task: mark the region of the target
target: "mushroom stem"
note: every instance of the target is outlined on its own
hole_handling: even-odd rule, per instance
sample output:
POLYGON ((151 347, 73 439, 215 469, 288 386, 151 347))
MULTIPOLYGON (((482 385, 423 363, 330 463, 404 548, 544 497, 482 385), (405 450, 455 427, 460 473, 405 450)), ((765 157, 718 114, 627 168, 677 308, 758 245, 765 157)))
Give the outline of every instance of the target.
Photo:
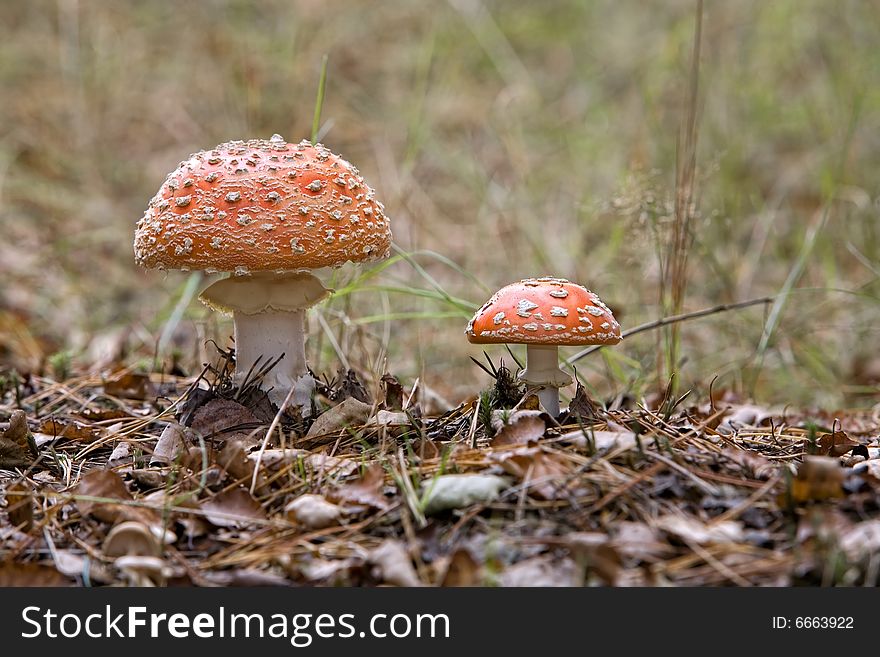
POLYGON ((541 404, 554 418, 558 416, 560 412, 558 389, 571 383, 571 378, 558 368, 558 347, 554 345, 538 345, 528 344, 527 349, 526 369, 520 373, 519 378, 527 384, 539 387, 538 396, 541 404))
POLYGON ((307 369, 304 344, 304 318, 307 308, 327 297, 331 291, 325 288, 319 279, 307 272, 281 273, 264 272, 250 275, 229 277, 214 283, 201 293, 200 300, 216 309, 233 315, 235 337, 236 359, 235 384, 240 387, 251 369, 258 371, 274 360, 281 358, 261 381, 261 388, 268 391, 269 400, 280 408, 292 388, 290 405, 298 408, 303 417, 310 416, 315 382, 307 369))
POLYGON ((270 400, 278 407, 282 404, 290 388, 295 388, 290 403, 299 408, 304 417, 309 414, 311 407, 311 396, 316 384, 308 371, 304 345, 304 310, 282 311, 272 309, 254 314, 248 314, 238 311, 233 312, 236 355, 235 384, 241 385, 250 370, 257 371, 279 357, 279 361, 264 377, 261 385, 268 393, 270 400))

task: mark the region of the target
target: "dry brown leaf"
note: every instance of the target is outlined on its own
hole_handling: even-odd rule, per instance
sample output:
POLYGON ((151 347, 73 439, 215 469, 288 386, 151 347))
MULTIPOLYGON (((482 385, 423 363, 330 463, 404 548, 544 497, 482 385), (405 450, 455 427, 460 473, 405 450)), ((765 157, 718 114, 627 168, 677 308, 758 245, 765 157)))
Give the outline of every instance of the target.
POLYGON ((19 481, 9 484, 6 488, 7 513, 11 524, 15 527, 24 532, 29 532, 33 526, 33 492, 29 484, 25 481, 19 481))
MULTIPOLYGON (((310 471, 336 477, 345 477, 354 473, 359 467, 359 463, 352 458, 331 456, 322 452, 316 453, 301 448, 288 448, 286 449, 268 449, 263 452, 261 463, 263 467, 275 470, 295 463, 301 459, 310 471)), ((248 459, 255 462, 258 456, 257 452, 248 453, 248 459)))
POLYGON ((150 465, 165 464, 172 463, 186 448, 184 428, 176 422, 170 422, 164 428, 157 442, 152 454, 150 461, 150 465))
POLYGON ((368 558, 369 562, 374 568, 374 576, 382 582, 402 587, 416 587, 424 585, 419 579, 411 560, 403 543, 393 539, 387 539, 377 548, 371 551, 368 558))
POLYGON ((255 414, 241 404, 233 400, 220 398, 215 398, 196 410, 190 427, 192 431, 204 438, 231 439, 237 434, 249 435, 262 424, 255 414))
POLYGON ((841 536, 839 542, 840 547, 851 561, 856 562, 865 558, 870 558, 880 553, 880 520, 867 520, 856 524, 841 536))
POLYGON ((500 586, 509 587, 580 587, 583 583, 583 573, 573 559, 567 557, 557 560, 549 555, 541 555, 517 563, 505 569, 501 575, 500 586))
POLYGON ((579 419, 584 422, 589 422, 595 419, 597 415, 597 409, 587 393, 586 389, 578 380, 575 394, 569 405, 568 412, 571 417, 579 419))
POLYGON ((739 465, 746 474, 750 474, 757 478, 764 479, 768 479, 779 467, 772 462, 755 452, 748 450, 731 447, 727 447, 722 450, 722 455, 739 465))
POLYGON ((493 455, 493 460, 497 461, 505 471, 517 477, 528 489, 529 493, 540 499, 549 500, 567 496, 569 492, 564 484, 571 469, 567 461, 558 454, 544 451, 539 447, 528 447, 493 455))
POLYGON ((289 520, 311 529, 322 529, 339 523, 342 512, 341 508, 335 504, 328 502, 323 496, 314 494, 303 494, 296 498, 286 505, 285 512, 289 520))
POLYGON ((698 518, 675 514, 670 514, 657 518, 656 526, 667 533, 680 539, 687 543, 695 543, 700 545, 709 544, 722 544, 739 542, 743 540, 743 528, 741 523, 730 520, 712 524, 703 523, 698 518))
POLYGON ((671 551, 669 544, 664 541, 661 541, 657 531, 644 522, 622 521, 614 524, 614 535, 610 543, 624 556, 640 561, 654 561, 671 551))
POLYGON ((70 550, 56 549, 52 554, 55 567, 61 574, 71 578, 76 578, 88 576, 89 581, 95 583, 110 583, 113 578, 106 567, 100 562, 94 559, 88 558, 83 554, 78 554, 70 550))
POLYGON ((373 464, 367 469, 362 477, 355 481, 334 488, 328 495, 328 499, 344 507, 370 507, 378 509, 384 509, 388 508, 388 502, 384 495, 384 470, 380 464, 373 464))
POLYGON ((481 504, 490 502, 498 497, 499 493, 508 486, 508 481, 496 475, 477 473, 459 474, 442 475, 426 479, 421 484, 422 492, 423 510, 427 515, 448 510, 465 508, 475 504, 481 504))
POLYGON ((112 467, 118 466, 130 461, 131 459, 131 450, 130 445, 127 441, 123 440, 116 445, 108 458, 108 465, 112 467))
POLYGON ((396 438, 403 436, 412 430, 412 423, 410 418, 405 412, 399 411, 378 410, 376 415, 370 418, 367 423, 382 428, 390 435, 396 438))
POLYGON ((339 404, 329 409, 320 415, 312 425, 306 435, 310 438, 332 434, 349 427, 358 427, 364 425, 372 413, 372 406, 353 397, 349 397, 339 404))
POLYGON ((443 576, 438 585, 444 587, 468 587, 479 586, 484 582, 483 567, 475 560, 470 551, 464 548, 457 548, 450 557, 443 576))
POLYGON ((859 443, 850 439, 846 432, 842 431, 834 431, 836 432, 823 434, 818 440, 817 445, 820 455, 835 457, 839 457, 851 452, 855 455, 865 456, 866 460, 869 456, 868 449, 859 443))
POLYGON ((4 438, 0 437, 0 470, 12 470, 20 468, 24 469, 30 466, 33 460, 24 449, 17 444, 4 438))
POLYGON ((137 400, 147 400, 157 394, 148 374, 144 373, 128 372, 124 372, 113 376, 104 380, 104 390, 107 395, 121 398, 137 400))
POLYGON ((67 419, 46 418, 40 423, 39 432, 53 438, 65 438, 70 440, 91 442, 101 437, 101 430, 89 424, 67 419))
MULTIPOLYGON (((615 449, 627 450, 636 449, 638 445, 635 434, 628 430, 593 430, 589 429, 583 430, 579 429, 562 435, 560 439, 568 442, 580 449, 586 449, 590 448, 600 451, 615 449)), ((641 446, 645 447, 653 443, 653 437, 643 437, 641 446)))
POLYGON ((220 527, 232 527, 239 528, 266 518, 265 511, 259 503, 245 488, 236 487, 220 493, 202 502, 200 506, 205 513, 205 517, 214 525, 220 527))
MULTIPOLYGON (((217 457, 217 464, 224 468, 229 476, 236 480, 245 482, 249 485, 252 479, 256 462, 247 457, 245 442, 238 440, 230 440, 224 446, 217 457)), ((262 470, 257 476, 255 491, 261 496, 266 490, 266 480, 262 470)))
POLYGON ((34 563, 24 563, 7 561, 0 563, 0 588, 11 587, 63 587, 72 586, 72 582, 61 574, 58 570, 52 567, 34 563))
POLYGON ((29 433, 25 411, 18 409, 12 412, 9 421, 9 425, 2 435, 4 439, 14 443, 24 449, 29 448, 27 437, 29 433))
MULTIPOLYGON (((791 481, 790 494, 793 502, 800 503, 811 501, 819 501, 845 497, 843 486, 845 478, 845 472, 837 458, 824 456, 805 456, 803 462, 799 465, 796 477, 791 481)), ((782 498, 779 503, 784 504, 782 498)))
POLYGON ((605 534, 596 532, 572 532, 565 535, 565 543, 578 563, 587 569, 587 572, 595 574, 607 585, 615 585, 623 564, 621 555, 605 534))
POLYGON ((726 409, 724 418, 717 428, 717 432, 727 435, 731 434, 745 426, 759 426, 767 419, 773 416, 773 413, 768 409, 759 406, 748 404, 730 406, 726 409))
POLYGON ((546 412, 538 410, 521 410, 507 411, 500 410, 492 412, 492 427, 495 433, 490 445, 497 447, 506 445, 525 444, 536 441, 542 438, 547 428, 553 425, 553 420, 546 412))
MULTIPOLYGON (((104 498, 121 502, 131 501, 132 498, 123 481, 117 473, 111 470, 94 469, 84 474, 75 490, 75 495, 92 498, 104 498)), ((86 499, 76 499, 76 505, 82 515, 90 515, 106 522, 114 522, 119 516, 122 509, 122 505, 109 502, 86 499)))

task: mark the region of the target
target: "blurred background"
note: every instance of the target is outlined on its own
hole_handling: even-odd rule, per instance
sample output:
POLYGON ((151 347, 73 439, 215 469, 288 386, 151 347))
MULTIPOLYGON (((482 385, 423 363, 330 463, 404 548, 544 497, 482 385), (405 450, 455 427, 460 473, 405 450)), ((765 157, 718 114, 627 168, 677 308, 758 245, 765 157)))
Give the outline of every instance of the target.
MULTIPOLYGON (((227 345, 232 322, 205 309, 194 297, 207 282, 196 273, 139 271, 131 247, 135 225, 167 173, 189 154, 225 141, 281 134, 291 142, 309 137, 323 54, 330 56, 319 140, 357 166, 385 204, 400 254, 386 267, 351 267, 320 275, 341 293, 310 316, 312 368, 331 377, 342 363, 379 375, 386 369, 411 384, 417 376, 434 407, 457 403, 490 382, 467 356, 483 356, 462 334, 470 313, 501 285, 533 275, 566 277, 593 289, 612 307, 625 330, 666 314, 659 292, 673 223, 679 134, 688 103, 696 2, 450 0, 431 2, 173 0, 8 0, 0 4, 0 365, 54 376, 131 364, 197 373, 211 353, 207 338, 227 345)), ((683 387, 726 389, 770 403, 833 407, 877 404, 880 376, 880 3, 859 1, 747 0, 706 3, 699 77, 696 167, 683 311, 781 293, 775 302, 682 323, 675 369, 683 387)), ((579 372, 602 397, 648 394, 664 381, 662 332, 646 332, 577 362, 579 372)), ((493 345, 487 353, 511 363, 507 350, 493 345)))

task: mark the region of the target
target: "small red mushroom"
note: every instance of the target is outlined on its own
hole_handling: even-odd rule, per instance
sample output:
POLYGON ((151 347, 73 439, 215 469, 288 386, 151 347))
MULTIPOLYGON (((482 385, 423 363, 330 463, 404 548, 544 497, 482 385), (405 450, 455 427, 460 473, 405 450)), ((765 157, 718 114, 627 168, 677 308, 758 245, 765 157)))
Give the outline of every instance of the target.
POLYGON ((559 388, 571 383, 571 377, 558 368, 558 347, 572 345, 613 345, 621 341, 620 326, 607 306, 590 290, 564 279, 547 277, 525 280, 504 287, 494 294, 476 313, 467 326, 466 332, 469 342, 479 344, 502 343, 527 345, 527 367, 519 374, 521 381, 539 388, 539 398, 545 409, 555 417, 559 414, 559 388))

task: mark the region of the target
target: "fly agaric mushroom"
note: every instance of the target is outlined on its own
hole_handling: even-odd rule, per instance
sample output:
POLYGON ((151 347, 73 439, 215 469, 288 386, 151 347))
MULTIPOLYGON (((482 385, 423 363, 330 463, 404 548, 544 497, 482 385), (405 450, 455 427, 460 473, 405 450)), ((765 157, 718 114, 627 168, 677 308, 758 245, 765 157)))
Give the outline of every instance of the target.
POLYGON ((476 313, 467 326, 466 333, 470 342, 478 344, 511 343, 527 345, 527 366, 518 377, 527 384, 539 388, 539 400, 546 410, 555 417, 559 414, 559 388, 571 383, 571 378, 558 368, 558 347, 569 345, 614 345, 621 340, 620 325, 614 318, 611 311, 596 294, 581 286, 564 279, 546 277, 524 280, 504 287, 494 294, 476 313))
POLYGON ((233 314, 236 355, 235 380, 239 385, 259 358, 262 365, 282 357, 262 381, 271 401, 279 406, 293 388, 292 403, 308 416, 315 383, 308 371, 305 358, 303 326, 305 310, 330 294, 318 278, 304 270, 386 258, 390 252, 391 230, 384 209, 355 167, 320 144, 289 144, 276 134, 269 140, 231 141, 192 155, 169 174, 138 224, 134 244, 136 261, 143 267, 163 269, 202 269, 209 273, 232 272, 232 276, 212 284, 199 298, 212 308, 233 314))

